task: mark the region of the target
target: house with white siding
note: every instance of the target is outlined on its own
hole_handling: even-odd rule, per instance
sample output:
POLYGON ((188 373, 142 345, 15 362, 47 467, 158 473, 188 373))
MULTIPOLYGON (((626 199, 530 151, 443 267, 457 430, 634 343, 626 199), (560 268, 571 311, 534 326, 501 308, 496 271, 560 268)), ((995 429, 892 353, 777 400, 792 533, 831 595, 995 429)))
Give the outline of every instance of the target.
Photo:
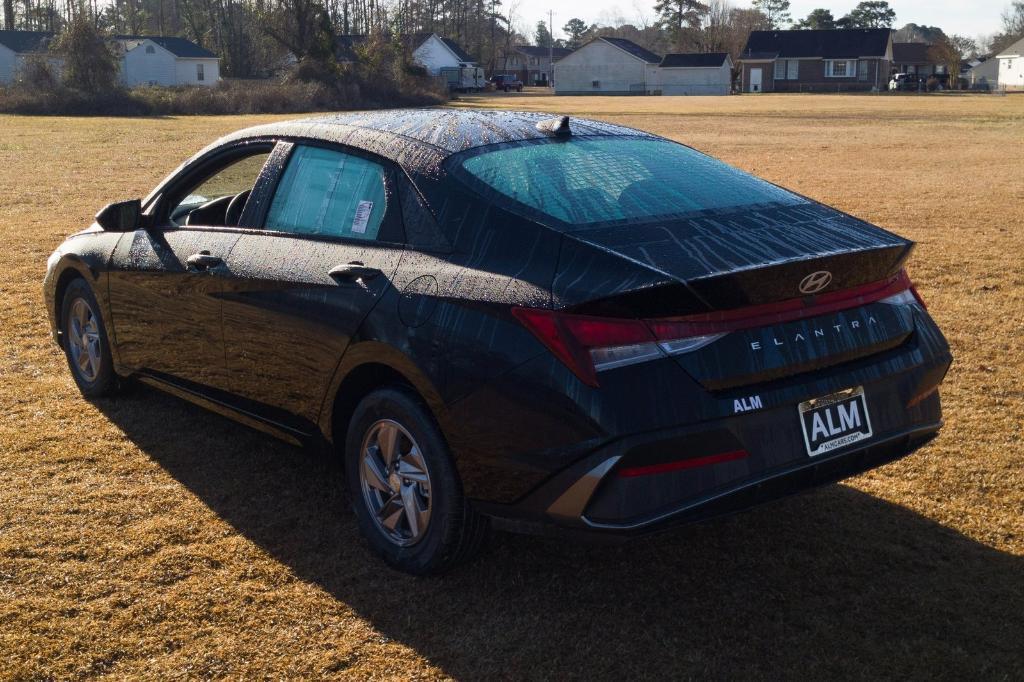
POLYGON ((184 38, 155 36, 120 36, 115 39, 122 50, 121 63, 122 82, 129 87, 144 85, 181 86, 187 85, 214 86, 220 81, 219 59, 215 54, 184 38))
POLYGON ((563 57, 553 65, 555 94, 580 95, 586 94, 681 95, 728 95, 731 91, 733 62, 727 53, 679 53, 660 56, 626 39, 600 36, 588 42, 575 51, 563 57))
MULTIPOLYGON (((215 54, 184 38, 159 36, 114 36, 113 46, 119 57, 121 82, 130 87, 142 85, 181 86, 187 85, 214 86, 220 81, 219 59, 215 54)), ((7 84, 13 81, 19 69, 31 55, 46 54, 55 34, 49 32, 11 31, 0 31, 0 84, 7 84)), ((62 61, 58 58, 50 58, 51 65, 59 71, 62 61)))
POLYGON ((998 84, 1001 89, 1012 91, 1024 91, 1024 39, 1021 39, 1000 52, 996 57, 998 61, 998 84))
POLYGON ((664 95, 727 95, 731 94, 733 63, 728 53, 675 53, 666 55, 653 72, 653 77, 649 86, 652 91, 664 95))
POLYGON ((655 69, 662 59, 662 57, 626 39, 609 37, 598 37, 585 44, 553 65, 555 93, 572 95, 589 94, 649 94, 655 69))
MULTIPOLYGON (((46 53, 49 42, 53 38, 53 33, 30 31, 0 30, 0 85, 9 83, 13 81, 17 73, 31 55, 46 53)), ((59 66, 58 60, 52 60, 54 68, 59 66)))

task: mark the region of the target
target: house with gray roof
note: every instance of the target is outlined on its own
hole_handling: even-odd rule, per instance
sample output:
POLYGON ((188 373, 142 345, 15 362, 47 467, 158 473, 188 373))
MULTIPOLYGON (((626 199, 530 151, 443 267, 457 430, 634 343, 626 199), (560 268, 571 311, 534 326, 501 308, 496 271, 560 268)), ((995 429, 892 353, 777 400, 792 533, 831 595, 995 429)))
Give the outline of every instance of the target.
POLYGON ((626 39, 610 37, 598 37, 588 42, 553 65, 555 89, 556 94, 646 94, 651 91, 650 85, 653 81, 653 72, 661 61, 662 57, 626 39))
POLYGON ((575 94, 690 95, 727 95, 731 93, 733 63, 728 53, 677 53, 661 56, 627 39, 599 36, 554 64, 555 94, 575 94))
POLYGON ((996 56, 998 63, 998 85, 1000 89, 1011 91, 1024 91, 1024 37, 999 52, 996 56))
MULTIPOLYGON (((119 35, 112 38, 112 46, 119 58, 121 80, 127 86, 150 85, 173 86, 190 85, 213 86, 220 80, 219 59, 215 54, 184 38, 169 36, 145 36, 119 35)), ((4 30, 0 32, 0 84, 7 84, 13 81, 18 71, 32 55, 46 55, 55 34, 48 32, 4 30)), ((58 58, 50 57, 51 66, 59 72, 62 61, 58 58)))

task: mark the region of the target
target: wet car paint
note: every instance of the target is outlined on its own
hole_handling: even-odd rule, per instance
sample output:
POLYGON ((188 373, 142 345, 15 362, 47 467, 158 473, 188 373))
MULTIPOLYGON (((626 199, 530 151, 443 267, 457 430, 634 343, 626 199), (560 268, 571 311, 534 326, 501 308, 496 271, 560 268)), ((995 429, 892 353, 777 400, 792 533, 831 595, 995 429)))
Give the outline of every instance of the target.
MULTIPOLYGON (((338 443, 355 395, 377 368, 385 368, 415 388, 432 411, 450 445, 467 495, 497 516, 547 522, 552 496, 609 453, 640 465, 709 450, 724 441, 739 443, 757 456, 698 473, 608 483, 595 495, 595 518, 608 522, 636 519, 707 492, 741 484, 798 461, 803 447, 795 422, 795 403, 855 385, 871 386, 892 419, 877 416, 879 439, 919 427, 934 431, 942 420, 937 395, 907 409, 910 399, 940 382, 950 361, 948 346, 926 312, 881 304, 868 346, 840 334, 803 349, 745 356, 755 332, 729 335, 700 353, 603 372, 600 389, 585 385, 509 313, 513 305, 607 314, 681 314, 777 298, 811 267, 835 269, 834 290, 899 270, 912 250, 911 242, 817 203, 695 215, 626 233, 597 229, 566 235, 503 207, 463 186, 446 172, 446 159, 464 149, 546 136, 535 126, 549 115, 415 110, 349 114, 261 126, 224 137, 182 165, 144 202, 151 221, 180 174, 194 172, 223 149, 278 141, 247 202, 241 228, 178 228, 153 223, 123 235, 96 231, 66 241, 49 269, 43 291, 53 320, 65 272, 89 275, 116 347, 115 363, 120 374, 148 374, 193 396, 208 396, 228 416, 248 415, 300 439, 338 443), (390 168, 389 216, 401 226, 401 243, 356 243, 271 234, 258 230, 292 144, 306 139, 371 155, 390 168), (333 281, 326 271, 353 260, 377 268, 382 276, 361 284, 333 281), (224 264, 203 273, 189 273, 184 260, 201 249, 223 254, 224 264), (737 417, 735 403, 756 393, 763 409, 737 417), (773 276, 757 278, 757 270, 770 267, 773 276), (680 240, 682 229, 699 237, 680 240)), ((573 135, 650 135, 618 126, 571 119, 573 135)), ((762 344, 791 328, 758 330, 762 344)), ((865 314, 850 310, 804 326, 865 314)))

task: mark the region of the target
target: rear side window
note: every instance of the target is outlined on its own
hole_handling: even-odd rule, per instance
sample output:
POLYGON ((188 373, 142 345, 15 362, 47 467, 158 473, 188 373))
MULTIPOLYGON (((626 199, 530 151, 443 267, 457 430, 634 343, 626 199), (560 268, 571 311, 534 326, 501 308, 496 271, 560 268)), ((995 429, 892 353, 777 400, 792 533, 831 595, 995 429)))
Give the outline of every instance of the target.
POLYGON ((806 200, 685 146, 663 140, 625 137, 577 137, 565 141, 545 140, 523 142, 471 152, 452 167, 452 172, 472 186, 510 199, 527 213, 538 213, 570 226, 620 221, 637 222, 690 214, 698 211, 730 209, 743 206, 778 203, 789 204, 802 203, 806 200))
POLYGON ((292 153, 271 204, 265 223, 266 229, 298 234, 317 235, 372 240, 377 239, 386 209, 386 198, 383 166, 372 161, 333 150, 307 146, 297 146, 292 153))

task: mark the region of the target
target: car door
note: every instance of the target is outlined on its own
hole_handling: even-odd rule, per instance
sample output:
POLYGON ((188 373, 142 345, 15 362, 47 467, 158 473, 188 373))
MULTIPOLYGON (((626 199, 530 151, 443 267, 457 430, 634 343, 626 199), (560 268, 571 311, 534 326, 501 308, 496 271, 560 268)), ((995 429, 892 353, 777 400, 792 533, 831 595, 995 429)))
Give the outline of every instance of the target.
POLYGON ((171 181, 153 208, 148 227, 124 234, 115 250, 109 282, 109 289, 115 337, 121 364, 131 370, 224 390, 229 387, 224 357, 221 295, 230 272, 225 261, 241 233, 237 223, 255 181, 267 159, 273 142, 225 150, 223 154, 182 172, 182 177, 171 181))
POLYGON ((301 425, 315 424, 330 379, 341 357, 365 317, 392 286, 391 281, 401 259, 404 239, 399 207, 394 199, 394 169, 385 162, 355 150, 311 144, 280 145, 271 161, 267 168, 282 169, 271 199, 266 205, 263 229, 240 236, 226 263, 233 276, 224 295, 224 335, 227 366, 232 376, 232 393, 272 411, 268 416, 300 417, 301 425))

